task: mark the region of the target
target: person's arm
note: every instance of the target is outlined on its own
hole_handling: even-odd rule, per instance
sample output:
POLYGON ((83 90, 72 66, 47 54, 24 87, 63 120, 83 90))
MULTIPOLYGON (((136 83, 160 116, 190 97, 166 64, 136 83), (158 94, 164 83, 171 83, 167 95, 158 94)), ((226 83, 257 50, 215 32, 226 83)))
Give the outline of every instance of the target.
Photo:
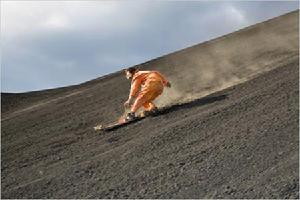
POLYGON ((136 79, 132 82, 130 91, 129 95, 129 99, 135 97, 140 88, 141 82, 139 79, 136 79))
POLYGON ((140 88, 141 82, 139 79, 134 79, 136 80, 132 80, 134 81, 132 82, 130 91, 128 99, 124 104, 125 107, 127 107, 132 103, 133 99, 136 95, 140 88))

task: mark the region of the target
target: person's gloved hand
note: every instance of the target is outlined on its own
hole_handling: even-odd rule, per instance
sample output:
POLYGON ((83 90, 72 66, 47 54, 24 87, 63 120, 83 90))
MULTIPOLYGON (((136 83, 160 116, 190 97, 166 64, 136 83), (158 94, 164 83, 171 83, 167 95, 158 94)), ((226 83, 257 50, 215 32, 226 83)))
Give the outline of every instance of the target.
POLYGON ((124 107, 127 108, 130 106, 130 102, 128 100, 124 103, 124 107))
POLYGON ((130 97, 124 104, 125 109, 126 108, 129 108, 132 100, 130 97))
POLYGON ((169 82, 167 82, 166 87, 171 88, 171 83, 169 82))

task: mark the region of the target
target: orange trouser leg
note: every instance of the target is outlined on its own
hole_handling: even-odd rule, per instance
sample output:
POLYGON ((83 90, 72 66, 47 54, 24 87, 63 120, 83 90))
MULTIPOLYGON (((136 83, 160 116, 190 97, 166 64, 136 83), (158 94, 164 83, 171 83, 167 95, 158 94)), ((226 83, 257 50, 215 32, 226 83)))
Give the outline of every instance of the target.
POLYGON ((136 99, 134 103, 131 108, 131 112, 136 112, 140 107, 145 106, 143 107, 147 110, 150 110, 154 108, 156 106, 151 102, 156 98, 162 93, 163 89, 163 85, 159 82, 152 82, 148 84, 150 85, 145 86, 136 99))
POLYGON ((143 104, 143 106, 145 109, 145 110, 149 111, 155 108, 157 106, 152 102, 147 102, 143 104))

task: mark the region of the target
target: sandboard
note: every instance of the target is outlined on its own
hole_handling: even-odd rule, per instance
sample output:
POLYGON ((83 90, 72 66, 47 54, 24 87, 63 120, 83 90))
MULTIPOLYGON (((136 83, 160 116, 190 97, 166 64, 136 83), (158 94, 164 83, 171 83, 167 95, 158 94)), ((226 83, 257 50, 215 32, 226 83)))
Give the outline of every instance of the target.
POLYGON ((129 121, 123 122, 113 122, 106 125, 98 125, 94 127, 94 130, 97 131, 110 131, 115 130, 119 128, 127 125, 130 124, 140 121, 145 118, 147 117, 145 116, 139 116, 129 121))

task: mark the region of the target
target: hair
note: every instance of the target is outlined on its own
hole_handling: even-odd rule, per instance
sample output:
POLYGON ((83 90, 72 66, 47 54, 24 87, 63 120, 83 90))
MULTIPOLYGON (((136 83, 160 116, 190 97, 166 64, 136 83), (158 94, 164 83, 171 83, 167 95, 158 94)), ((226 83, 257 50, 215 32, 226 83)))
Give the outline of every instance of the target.
POLYGON ((128 68, 124 71, 127 71, 132 74, 136 72, 138 69, 137 67, 132 67, 128 68))

